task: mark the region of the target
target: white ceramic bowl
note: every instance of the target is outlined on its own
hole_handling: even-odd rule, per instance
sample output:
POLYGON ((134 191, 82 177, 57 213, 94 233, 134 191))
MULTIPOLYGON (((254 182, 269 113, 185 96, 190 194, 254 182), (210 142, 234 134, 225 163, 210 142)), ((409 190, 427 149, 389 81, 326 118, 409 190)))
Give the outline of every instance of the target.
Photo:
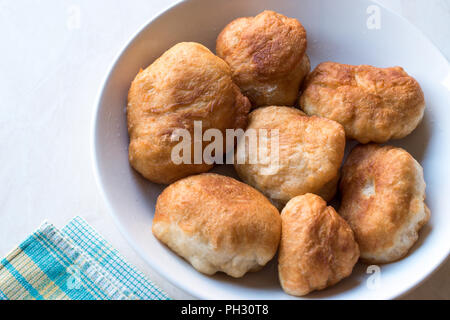
MULTIPOLYGON (((129 166, 127 155, 128 140, 125 110, 128 89, 139 68, 145 68, 174 44, 184 41, 195 41, 205 45, 214 51, 216 37, 223 27, 237 17, 255 15, 267 8, 301 20, 308 33, 308 54, 314 67, 320 62, 329 60, 349 64, 367 64, 383 67, 399 65, 418 80, 424 91, 427 105, 424 119, 417 129, 405 139, 390 142, 407 150, 423 165, 427 187, 427 201, 432 213, 430 221, 420 233, 420 238, 407 257, 397 262, 382 266, 379 278, 367 272, 367 266, 358 264, 351 276, 333 287, 309 295, 305 298, 368 299, 387 299, 397 297, 416 286, 434 271, 448 257, 450 245, 450 144, 449 94, 450 78, 448 62, 441 54, 418 30, 405 20, 368 0, 328 0, 224 0, 220 1, 200 0, 188 0, 174 6, 152 20, 133 38, 114 63, 101 91, 95 113, 93 128, 93 145, 94 165, 100 187, 111 212, 124 235, 154 269, 174 284, 199 298, 220 299, 279 299, 294 298, 285 294, 279 287, 275 259, 260 272, 248 274, 240 279, 233 279, 222 274, 211 277, 202 275, 152 236, 151 227, 156 198, 164 187, 147 182, 129 166)), ((234 176, 233 168, 221 166, 214 170, 234 176)))

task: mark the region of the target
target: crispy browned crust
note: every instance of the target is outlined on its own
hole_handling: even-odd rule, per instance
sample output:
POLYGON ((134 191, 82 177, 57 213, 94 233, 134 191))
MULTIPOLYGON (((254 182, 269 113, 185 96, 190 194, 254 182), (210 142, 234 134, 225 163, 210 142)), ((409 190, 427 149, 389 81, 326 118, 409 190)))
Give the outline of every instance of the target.
POLYGON ((341 123, 345 129, 347 137, 355 139, 362 143, 366 143, 371 141, 380 143, 392 139, 402 138, 414 130, 422 119, 425 106, 424 95, 417 81, 406 73, 401 67, 379 68, 367 65, 354 66, 332 62, 325 62, 318 65, 307 78, 304 85, 304 89, 299 102, 301 107, 307 114, 325 117, 341 123))
POLYGON ((352 231, 346 222, 335 211, 332 207, 326 205, 325 201, 316 195, 307 194, 291 199, 281 213, 282 225, 282 233, 278 259, 279 263, 278 267, 281 286, 286 293, 297 296, 303 296, 314 290, 320 290, 335 284, 351 274, 353 268, 359 257, 359 250, 352 231))
POLYGON ((232 178, 210 173, 187 177, 168 186, 158 198, 152 228, 154 235, 178 254, 190 262, 201 272, 212 274, 219 270, 238 278, 250 270, 257 270, 268 262, 275 254, 279 244, 281 229, 281 221, 278 210, 259 192, 251 187, 232 178))
POLYGON ((381 146, 374 144, 356 146, 350 154, 343 167, 340 187, 342 198, 339 214, 345 218, 353 230, 360 247, 362 259, 372 263, 384 263, 397 260, 405 256, 410 248, 418 238, 418 230, 428 221, 430 214, 429 210, 424 203, 425 197, 425 184, 421 167, 407 151, 390 146, 381 146))
POLYGON ((245 17, 234 20, 224 28, 217 38, 216 47, 217 54, 229 64, 233 73, 233 79, 244 94, 248 96, 254 107, 270 105, 294 105, 297 98, 301 82, 310 70, 309 60, 305 53, 307 44, 306 33, 305 29, 297 19, 290 18, 272 11, 265 11, 254 17, 245 17))
POLYGON ((236 85, 232 82, 230 68, 223 60, 214 55, 205 47, 196 43, 179 43, 167 51, 147 68, 139 73, 132 83, 129 91, 127 112, 128 128, 130 138, 129 153, 129 160, 132 166, 147 179, 157 183, 169 183, 191 174, 205 172, 213 167, 208 164, 174 164, 171 159, 171 150, 179 141, 172 141, 171 137, 177 127, 189 130, 193 135, 194 120, 202 121, 204 131, 210 128, 216 128, 224 133, 227 128, 245 128, 250 105, 248 99, 242 95, 236 85))
MULTIPOLYGON (((346 140, 343 127, 337 122, 324 118, 314 116, 309 117, 296 108, 288 107, 269 106, 256 109, 250 113, 248 129, 255 130, 258 137, 260 137, 260 129, 279 130, 279 163, 267 163, 260 161, 253 163, 249 161, 242 163, 235 162, 235 168, 240 178, 245 182, 258 189, 271 199, 280 207, 287 203, 293 197, 307 193, 314 193, 326 197, 326 200, 331 200, 335 194, 339 168, 340 168, 344 154, 346 140)), ((271 136, 266 147, 268 151, 260 151, 261 145, 258 145, 258 154, 271 155, 271 136)), ((248 140, 242 139, 238 145, 238 151, 245 146, 248 150, 248 140)))

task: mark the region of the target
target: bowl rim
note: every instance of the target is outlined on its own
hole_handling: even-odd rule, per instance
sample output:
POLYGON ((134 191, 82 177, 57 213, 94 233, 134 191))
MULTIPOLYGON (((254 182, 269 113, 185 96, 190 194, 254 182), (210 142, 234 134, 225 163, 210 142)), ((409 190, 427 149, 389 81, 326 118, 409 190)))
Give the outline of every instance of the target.
MULTIPOLYGON (((168 282, 173 286, 183 291, 193 297, 203 299, 207 299, 210 297, 200 295, 191 291, 189 287, 183 283, 177 282, 171 275, 166 273, 156 264, 152 263, 145 253, 141 250, 139 245, 135 242, 121 223, 112 206, 108 196, 103 186, 99 165, 97 152, 98 152, 97 142, 98 136, 99 111, 102 103, 103 96, 110 78, 118 63, 131 46, 137 39, 144 30, 157 20, 163 18, 164 15, 169 14, 172 10, 185 3, 198 0, 178 0, 158 12, 142 25, 136 31, 122 47, 108 66, 107 71, 101 82, 101 85, 96 97, 91 119, 90 134, 90 148, 92 167, 96 183, 109 214, 122 235, 130 245, 133 250, 145 261, 147 265, 163 279, 168 282)), ((374 298, 388 300, 401 298, 420 286, 424 282, 437 272, 450 258, 450 247, 446 255, 444 255, 432 266, 432 271, 408 285, 401 291, 393 293, 382 298, 374 298)), ((375 0, 369 0, 400 19, 411 27, 441 55, 449 65, 449 61, 437 46, 417 27, 407 19, 394 11, 375 0)))

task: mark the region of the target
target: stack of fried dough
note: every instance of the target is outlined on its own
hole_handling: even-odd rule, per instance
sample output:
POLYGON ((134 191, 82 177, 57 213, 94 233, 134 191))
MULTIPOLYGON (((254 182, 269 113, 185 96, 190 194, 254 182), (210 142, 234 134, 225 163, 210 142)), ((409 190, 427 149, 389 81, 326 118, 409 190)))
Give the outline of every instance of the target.
MULTIPOLYGON (((425 185, 422 167, 408 152, 400 148, 380 144, 409 135, 422 120, 425 106, 424 95, 417 81, 400 67, 379 68, 367 65, 350 65, 333 62, 322 62, 310 72, 306 30, 298 20, 272 11, 265 11, 253 17, 243 17, 230 22, 217 37, 216 55, 201 44, 190 42, 176 44, 136 76, 129 91, 127 111, 130 165, 145 178, 155 183, 170 184, 157 199, 152 229, 153 235, 201 272, 210 275, 220 271, 234 277, 241 277, 248 272, 259 270, 278 254, 278 269, 280 284, 286 293, 299 296, 334 285, 351 274, 357 260, 374 264, 390 263, 403 258, 417 240, 419 229, 429 220, 430 212, 425 203, 425 185), (173 149, 178 142, 174 137, 181 128, 194 135, 195 121, 202 121, 202 130, 215 129, 225 135, 227 129, 237 129, 276 132, 278 161, 234 162, 234 168, 242 181, 208 172, 215 164, 204 160, 175 163, 171 157, 173 149), (346 142, 351 139, 359 142, 343 163, 346 142), (326 203, 336 197, 338 188, 340 205, 337 211, 326 203)), ((236 152, 247 146, 247 139, 237 139, 236 152)), ((204 150, 209 142, 192 140, 192 151, 196 142, 204 150)), ((259 143, 257 148, 272 148, 270 143, 259 143)), ((275 134, 269 134, 265 140, 275 139, 275 134)), ((214 154, 215 158, 226 155, 214 154)))

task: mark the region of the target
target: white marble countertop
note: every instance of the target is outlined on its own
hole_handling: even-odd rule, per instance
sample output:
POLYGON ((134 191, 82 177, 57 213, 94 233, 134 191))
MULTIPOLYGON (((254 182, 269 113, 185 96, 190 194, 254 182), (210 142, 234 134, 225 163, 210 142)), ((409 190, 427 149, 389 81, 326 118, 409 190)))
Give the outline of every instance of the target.
MULTIPOLYGON (((124 239, 110 217, 94 180, 90 151, 90 130, 92 111, 102 81, 113 59, 133 34, 153 16, 176 1, 172 0, 22 0, 18 1, 0 0, 0 98, 0 139, 1 143, 0 162, 0 256, 4 256, 45 220, 61 227, 76 215, 82 216, 131 262, 176 299, 191 297, 153 272, 124 239)), ((379 0, 382 4, 401 14, 414 23, 432 40, 449 60, 450 52, 450 0, 379 0)), ((450 299, 450 260, 422 285, 408 294, 405 298, 432 299, 450 299)))

